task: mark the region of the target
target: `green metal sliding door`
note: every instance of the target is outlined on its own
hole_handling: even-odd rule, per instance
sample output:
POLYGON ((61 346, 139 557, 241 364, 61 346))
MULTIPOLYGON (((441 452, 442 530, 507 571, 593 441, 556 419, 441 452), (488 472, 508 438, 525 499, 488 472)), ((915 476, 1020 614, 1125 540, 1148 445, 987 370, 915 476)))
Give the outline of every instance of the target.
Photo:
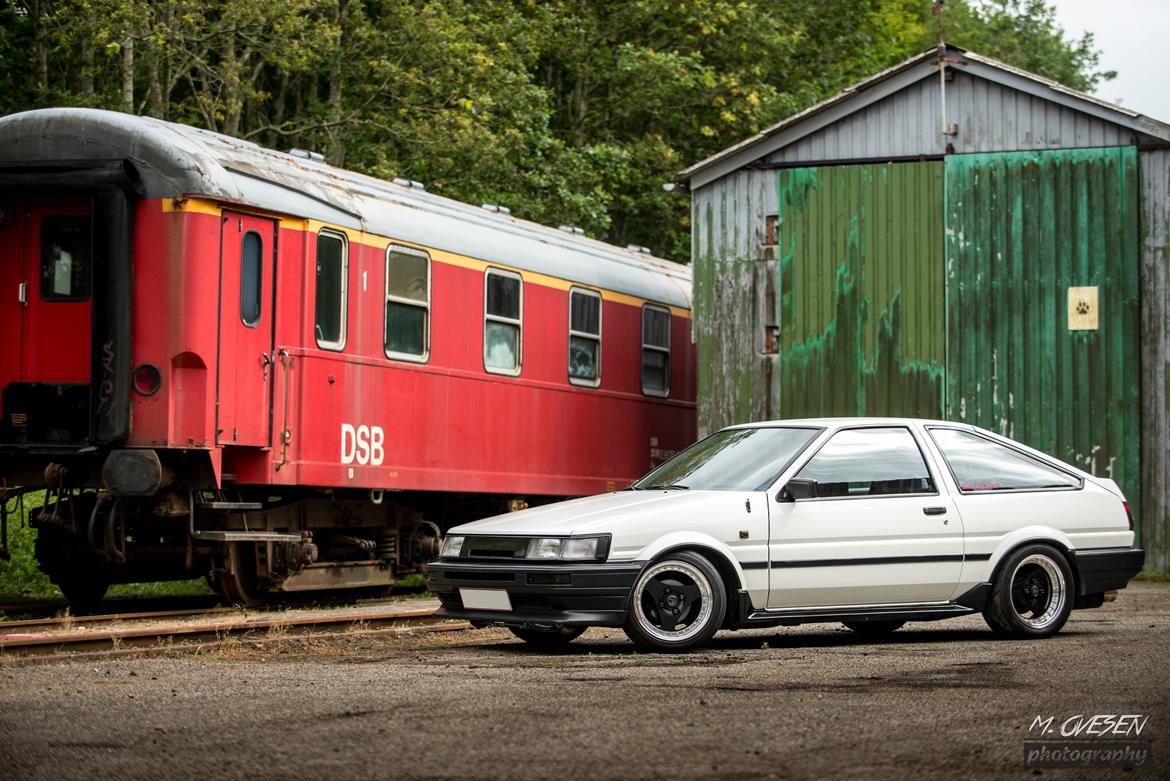
POLYGON ((944 168, 940 161, 785 169, 779 172, 780 375, 779 408, 785 418, 837 415, 899 415, 938 418, 942 414, 946 327, 943 269, 944 168))
POLYGON ((949 419, 969 422, 1000 432, 1099 475, 1115 478, 1134 505, 1138 497, 1139 410, 1139 291, 1138 160, 1134 147, 962 155, 946 157, 946 227, 947 311, 946 414, 949 419))

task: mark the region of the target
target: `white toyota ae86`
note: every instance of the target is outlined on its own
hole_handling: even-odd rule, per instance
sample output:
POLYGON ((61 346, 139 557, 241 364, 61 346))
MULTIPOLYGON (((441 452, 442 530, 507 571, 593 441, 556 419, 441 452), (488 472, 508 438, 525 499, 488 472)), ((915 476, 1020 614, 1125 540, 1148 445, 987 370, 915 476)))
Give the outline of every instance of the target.
POLYGON ((626 490, 544 506, 461 525, 448 532, 439 560, 429 565, 428 586, 441 600, 440 616, 469 619, 475 625, 502 623, 523 640, 545 647, 570 642, 590 626, 622 627, 634 644, 653 651, 677 651, 703 645, 719 630, 836 621, 863 635, 882 635, 907 623, 981 613, 994 632, 1008 637, 1041 638, 1057 633, 1074 609, 1098 607, 1142 569, 1145 553, 1135 548, 1132 516, 1119 486, 1011 440, 970 425, 936 421, 849 418, 769 422, 725 428, 682 451, 626 490))

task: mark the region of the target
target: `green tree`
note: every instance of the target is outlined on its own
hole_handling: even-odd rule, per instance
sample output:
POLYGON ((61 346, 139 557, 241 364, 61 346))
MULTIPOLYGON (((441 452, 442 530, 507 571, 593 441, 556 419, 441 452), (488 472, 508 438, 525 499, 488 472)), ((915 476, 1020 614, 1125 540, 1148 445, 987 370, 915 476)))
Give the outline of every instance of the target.
MULTIPOLYGON (((403 177, 426 182, 431 191, 468 201, 501 203, 529 220, 579 225, 589 234, 618 244, 637 243, 680 261, 689 258, 688 199, 662 189, 676 171, 936 43, 937 25, 929 0, 507 0, 291 0, 276 4, 254 0, 0 0, 0 111, 65 104, 104 107, 189 123, 279 148, 298 146, 322 151, 330 162, 384 178, 403 177)), ((1046 0, 950 0, 945 9, 947 40, 1085 90, 1111 75, 1100 72, 1091 34, 1068 40, 1046 0)))

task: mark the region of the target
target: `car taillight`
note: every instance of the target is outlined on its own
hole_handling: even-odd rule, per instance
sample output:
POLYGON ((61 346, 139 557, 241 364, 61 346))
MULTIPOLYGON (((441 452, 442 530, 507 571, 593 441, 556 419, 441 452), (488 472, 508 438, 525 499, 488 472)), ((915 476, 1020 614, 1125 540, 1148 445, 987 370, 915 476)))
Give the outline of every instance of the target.
POLYGON ((1134 530, 1134 519, 1131 512, 1129 507, 1128 502, 1123 502, 1123 506, 1125 510, 1127 517, 1129 526, 1129 530, 1134 530))

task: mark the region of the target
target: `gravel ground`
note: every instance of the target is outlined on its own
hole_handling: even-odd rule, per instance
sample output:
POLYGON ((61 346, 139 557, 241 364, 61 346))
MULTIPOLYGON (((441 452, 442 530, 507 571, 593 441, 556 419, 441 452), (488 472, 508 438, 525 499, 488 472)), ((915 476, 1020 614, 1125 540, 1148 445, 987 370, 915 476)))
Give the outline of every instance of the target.
POLYGON ((865 641, 831 624, 722 634, 704 651, 678 656, 636 654, 619 631, 593 629, 560 655, 533 653, 499 629, 387 638, 342 636, 305 642, 229 643, 209 654, 40 664, 0 660, 0 767, 7 778, 142 778, 261 779, 318 778, 434 779, 819 778, 1084 778, 1169 779, 1170 762, 1170 584, 1137 583, 1104 609, 1076 612, 1062 633, 1050 641, 997 641, 977 617, 910 625, 883 642, 865 641), (1052 717, 1055 730, 1073 716, 1135 713, 1149 718, 1139 737, 1152 743, 1152 765, 1135 771, 1025 769, 1023 743, 1036 716, 1052 717))

